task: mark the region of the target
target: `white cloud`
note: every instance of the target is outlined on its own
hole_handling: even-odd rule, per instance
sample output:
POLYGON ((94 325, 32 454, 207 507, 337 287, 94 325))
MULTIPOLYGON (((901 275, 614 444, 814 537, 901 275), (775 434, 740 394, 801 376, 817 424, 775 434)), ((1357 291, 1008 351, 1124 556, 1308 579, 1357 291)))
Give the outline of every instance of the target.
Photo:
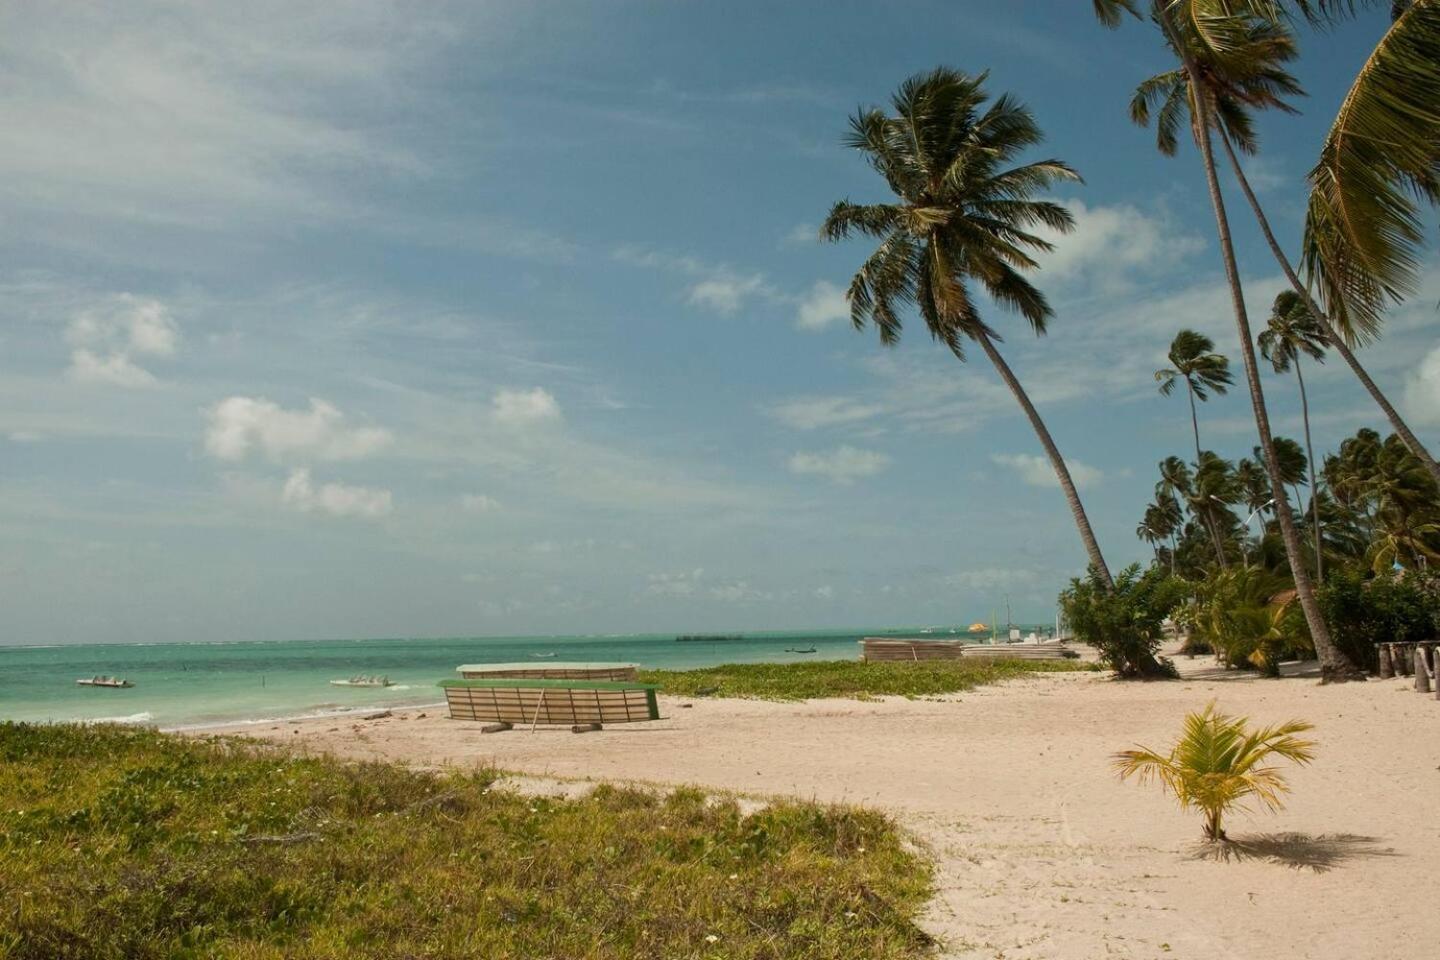
POLYGON ((812 223, 798 223, 784 235, 783 241, 786 245, 799 246, 811 245, 819 243, 818 228, 812 223))
POLYGON ((209 454, 223 461, 241 461, 254 452, 274 462, 355 460, 370 456, 387 446, 393 439, 389 431, 375 427, 349 427, 342 412, 324 400, 311 398, 309 410, 286 410, 264 398, 231 396, 207 411, 208 423, 204 445, 209 454))
POLYGON ((475 514, 483 514, 497 512, 502 508, 500 502, 494 498, 484 494, 468 494, 461 497, 461 506, 464 511, 475 514))
POLYGON ((1035 584, 1041 579, 1035 571, 1022 569, 988 568, 984 569, 961 571, 945 577, 944 582, 948 587, 991 591, 1035 584))
POLYGON ((735 314, 750 298, 759 297, 775 303, 790 299, 772 286, 763 273, 739 271, 727 265, 708 263, 694 257, 669 254, 625 244, 611 253, 616 260, 633 266, 659 270, 694 278, 687 291, 687 302, 726 315, 735 314))
POLYGON ((703 567, 686 571, 653 573, 648 576, 646 591, 650 595, 683 597, 694 595, 704 575, 703 567))
POLYGON ((798 398, 780 403, 769 411, 770 415, 785 425, 802 430, 811 430, 819 428, 861 422, 871 419, 884 412, 884 407, 878 404, 860 402, 846 397, 832 396, 798 398))
POLYGON ((835 324, 848 321, 850 317, 849 305, 843 288, 821 279, 814 284, 809 294, 802 299, 798 307, 796 318, 796 324, 800 329, 814 331, 822 330, 835 324))
POLYGON ((819 587, 814 590, 814 596, 819 599, 826 600, 834 599, 835 591, 833 586, 827 584, 819 587))
POLYGON ((8 434, 8 439, 14 443, 34 443, 39 442, 45 439, 44 435, 37 432, 20 430, 22 431, 14 431, 8 434))
POLYGON ((759 600, 768 600, 773 598, 772 594, 752 587, 747 580, 733 580, 710 587, 708 593, 715 599, 728 603, 744 603, 759 600))
POLYGON ((1042 266, 1041 280, 1083 278, 1094 286, 1110 290, 1123 289, 1135 273, 1154 272, 1156 268, 1173 268, 1180 259, 1203 249, 1205 244, 1199 236, 1184 232, 1166 218, 1149 214, 1130 204, 1091 207, 1079 200, 1065 202, 1074 217, 1075 229, 1067 235, 1044 229, 1037 232, 1056 245, 1054 252, 1037 257, 1042 266))
POLYGON ((127 355, 118 353, 102 356, 85 349, 76 349, 71 356, 71 364, 66 373, 74 380, 85 383, 103 384, 131 388, 143 388, 155 386, 158 382, 154 375, 134 363, 127 355))
POLYGON ((1428 353, 1405 383, 1404 402, 1410 418, 1417 424, 1427 426, 1440 425, 1440 346, 1428 353))
POLYGON ((155 376, 133 360, 137 356, 169 357, 176 353, 180 337, 178 326, 166 307, 158 301, 124 294, 113 298, 102 306, 85 310, 76 315, 67 327, 64 338, 73 347, 68 375, 77 381, 135 388, 154 387, 158 382, 155 376))
MULTIPOLYGON (((990 456, 992 462, 1012 469, 1028 486, 1059 488, 1059 481, 1049 460, 1038 455, 997 453, 990 456)), ((1100 470, 1076 460, 1072 459, 1065 461, 1077 490, 1091 486, 1104 478, 1104 473, 1100 470)))
POLYGON ((816 475, 825 477, 838 484, 847 485, 852 483, 858 478, 876 475, 886 469, 892 461, 889 456, 881 452, 856 448, 848 445, 843 445, 828 452, 797 452, 789 458, 788 465, 791 472, 802 475, 816 475))
POLYGON ((693 305, 705 307, 723 315, 735 314, 748 298, 764 289, 764 277, 758 274, 743 276, 725 274, 699 281, 690 287, 686 300, 693 305))
POLYGON ((561 409, 554 396, 543 388, 537 387, 530 390, 502 389, 495 394, 492 401, 492 417, 499 424, 510 427, 530 426, 557 421, 561 418, 561 409))
POLYGON ((293 470, 282 489, 281 500, 284 505, 299 512, 320 512, 339 517, 380 518, 392 512, 392 493, 388 490, 333 483, 324 483, 316 489, 307 468, 293 470))

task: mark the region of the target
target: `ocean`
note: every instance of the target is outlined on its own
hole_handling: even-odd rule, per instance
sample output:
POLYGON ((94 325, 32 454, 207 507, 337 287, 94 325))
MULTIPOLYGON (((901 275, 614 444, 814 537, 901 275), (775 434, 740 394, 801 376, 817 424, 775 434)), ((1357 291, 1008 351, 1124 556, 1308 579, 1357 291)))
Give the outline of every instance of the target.
MULTIPOLYGON (((724 642, 677 642, 674 635, 576 636, 492 638, 312 640, 260 642, 57 645, 0 648, 0 720, 43 721, 105 721, 175 727, 310 716, 435 703, 444 699, 436 683, 455 676, 459 664, 543 660, 635 662, 646 668, 686 668, 737 662, 774 662, 856 658, 861 636, 919 636, 918 628, 872 630, 755 632, 724 642), (395 684, 386 688, 333 687, 328 681, 360 675, 387 675, 395 684), (131 679, 136 686, 126 689, 81 687, 74 680, 101 674, 131 679), (815 654, 787 654, 786 647, 812 647, 815 654)), ((947 627, 924 635, 936 639, 960 636, 947 627)))

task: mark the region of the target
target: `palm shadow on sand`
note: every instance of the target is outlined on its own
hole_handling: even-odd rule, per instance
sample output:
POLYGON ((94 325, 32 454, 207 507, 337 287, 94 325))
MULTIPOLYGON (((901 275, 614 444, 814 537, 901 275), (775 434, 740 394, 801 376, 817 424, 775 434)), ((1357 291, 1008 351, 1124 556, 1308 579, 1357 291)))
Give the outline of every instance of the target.
POLYGON ((1217 843, 1199 842, 1191 850, 1190 859, 1223 862, 1243 862, 1247 860, 1262 860, 1316 873, 1325 873, 1352 860, 1400 856, 1393 848, 1381 846, 1378 838, 1352 834, 1311 835, 1303 833, 1276 833, 1244 836, 1217 843))

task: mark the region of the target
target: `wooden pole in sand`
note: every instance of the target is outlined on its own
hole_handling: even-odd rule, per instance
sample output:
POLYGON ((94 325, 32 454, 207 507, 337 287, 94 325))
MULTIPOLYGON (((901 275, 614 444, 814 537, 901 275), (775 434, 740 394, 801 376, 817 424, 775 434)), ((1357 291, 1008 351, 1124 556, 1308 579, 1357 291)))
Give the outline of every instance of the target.
POLYGON ((1392 660, 1392 653, 1390 644, 1382 642, 1379 646, 1379 677, 1383 679, 1393 677, 1395 672, 1392 660))
POLYGON ((1428 666, 1423 648, 1417 644, 1414 650, 1414 657, 1415 691, 1423 693, 1431 692, 1431 686, 1428 666))

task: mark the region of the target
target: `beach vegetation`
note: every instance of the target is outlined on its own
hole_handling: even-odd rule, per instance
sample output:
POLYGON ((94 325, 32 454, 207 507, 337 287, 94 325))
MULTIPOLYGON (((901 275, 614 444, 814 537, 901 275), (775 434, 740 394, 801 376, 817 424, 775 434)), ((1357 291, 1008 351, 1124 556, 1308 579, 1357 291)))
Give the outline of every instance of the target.
POLYGON ((603 785, 574 800, 528 796, 500 787, 494 770, 423 772, 393 764, 344 762, 239 740, 204 741, 112 726, 6 724, 0 726, 0 955, 9 960, 153 960, 181 958, 495 958, 590 957, 916 958, 926 954, 931 940, 915 923, 932 890, 931 867, 889 819, 876 811, 787 800, 747 813, 733 800, 686 788, 668 793, 603 785))
POLYGON ((715 696, 788 701, 831 698, 868 700, 884 696, 915 698, 952 694, 1038 672, 1073 672, 1099 669, 1095 664, 1078 660, 1049 661, 976 659, 907 662, 821 661, 779 664, 767 663, 732 664, 688 670, 644 670, 638 676, 642 682, 659 684, 663 693, 676 696, 715 696))
POLYGON ((1190 627, 1195 644, 1214 651, 1227 663, 1252 666, 1271 677, 1278 677, 1281 660, 1313 653, 1304 620, 1299 614, 1290 580, 1282 574, 1259 565, 1246 564, 1215 572, 1195 584, 1187 607, 1175 617, 1190 627))
POLYGON ((1087 578, 1074 578, 1059 597, 1063 615, 1078 639, 1098 649, 1102 663, 1123 678, 1171 678, 1177 674, 1172 662, 1157 655, 1164 637, 1163 622, 1186 598, 1190 587, 1182 580, 1170 577, 1158 564, 1143 572, 1136 563, 1120 572, 1111 585, 1106 584, 1092 571, 1087 578))
POLYGON ((1251 802, 1266 810, 1280 810, 1288 787, 1277 759, 1304 765, 1313 759, 1314 743, 1298 736, 1314 728, 1311 724, 1297 720, 1258 729, 1251 728, 1246 718, 1221 715, 1213 702, 1200 711, 1187 715, 1183 733, 1166 753, 1143 747, 1119 752, 1113 762, 1122 780, 1134 777, 1142 784, 1155 782, 1177 799, 1183 809, 1202 812, 1204 840, 1214 843, 1227 841, 1223 817, 1233 811, 1246 809, 1251 802))
POLYGON ((1413 642, 1440 638, 1440 576, 1430 572, 1398 571, 1376 576, 1357 566, 1332 571, 1320 593, 1327 615, 1350 656, 1372 672, 1378 670, 1377 642, 1413 642))
POLYGON ((907 79, 892 97, 890 114, 877 107, 863 108, 852 117, 848 145, 861 152, 895 197, 892 203, 856 204, 847 199, 834 204, 819 232, 823 240, 840 241, 857 235, 879 241, 876 248, 853 277, 845 294, 855 328, 874 327, 885 346, 898 342, 907 308, 917 309, 931 336, 964 363, 968 344, 978 345, 1025 413, 1052 466, 1096 575, 1108 583, 1110 573, 1064 458, 1022 384, 999 351, 1000 334, 982 315, 979 291, 1002 308, 1019 314, 1037 337, 1044 334, 1054 313, 1046 297, 1025 275, 1039 268, 1035 257, 1054 248, 1037 230, 1063 234, 1073 230, 1075 219, 1068 208, 1043 196, 1055 185, 1080 181, 1079 174, 1058 158, 1018 163, 1019 156, 1043 142, 1045 135, 1027 107, 1008 92, 992 99, 986 88, 987 74, 972 75, 942 67, 907 79))

